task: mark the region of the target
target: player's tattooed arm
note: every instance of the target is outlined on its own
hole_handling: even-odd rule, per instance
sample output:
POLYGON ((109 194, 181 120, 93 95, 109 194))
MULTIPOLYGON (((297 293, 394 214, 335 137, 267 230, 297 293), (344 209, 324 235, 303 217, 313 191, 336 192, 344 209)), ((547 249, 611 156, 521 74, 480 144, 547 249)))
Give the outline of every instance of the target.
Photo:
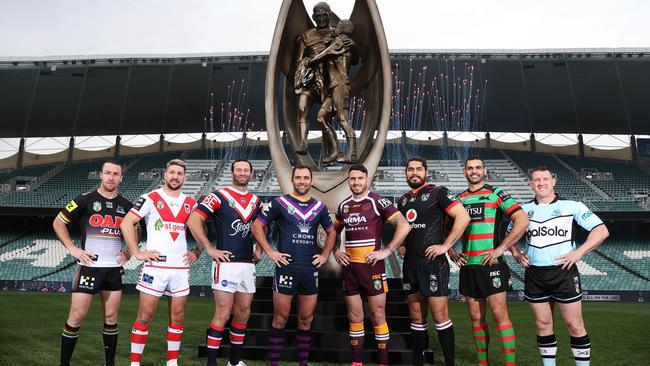
POLYGON ((252 228, 252 232, 255 239, 262 249, 266 254, 277 266, 288 265, 289 263, 290 254, 282 253, 274 249, 269 242, 267 238, 267 225, 265 224, 258 218, 253 223, 252 228))

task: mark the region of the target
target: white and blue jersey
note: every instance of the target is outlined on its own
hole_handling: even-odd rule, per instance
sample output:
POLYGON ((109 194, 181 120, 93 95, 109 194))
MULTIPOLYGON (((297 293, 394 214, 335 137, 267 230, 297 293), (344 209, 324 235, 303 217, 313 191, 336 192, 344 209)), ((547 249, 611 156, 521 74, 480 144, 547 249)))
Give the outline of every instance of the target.
MULTIPOLYGON (((533 266, 558 266, 557 258, 571 251, 576 249, 575 236, 577 224, 588 231, 603 224, 602 220, 581 202, 562 199, 557 196, 550 204, 538 204, 535 199, 522 205, 522 209, 528 215, 529 225, 524 235, 527 246, 526 252, 533 266)), ((509 229, 513 226, 511 222, 509 229)))
POLYGON ((313 198, 302 201, 289 194, 275 198, 257 218, 267 226, 272 220, 278 224, 279 234, 278 251, 291 255, 289 267, 308 268, 314 268, 313 257, 317 252, 317 236, 319 224, 327 232, 333 229, 333 224, 326 206, 321 202, 313 198))

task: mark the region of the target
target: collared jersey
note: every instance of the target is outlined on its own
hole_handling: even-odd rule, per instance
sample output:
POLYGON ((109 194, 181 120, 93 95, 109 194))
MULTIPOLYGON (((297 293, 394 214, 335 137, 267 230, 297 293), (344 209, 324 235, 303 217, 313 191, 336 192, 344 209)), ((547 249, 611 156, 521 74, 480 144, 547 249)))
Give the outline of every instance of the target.
POLYGON ((345 248, 346 252, 350 257, 350 261, 356 263, 366 263, 366 254, 381 249, 381 236, 384 221, 390 220, 399 213, 393 203, 387 198, 373 192, 368 192, 367 195, 359 199, 355 199, 351 196, 342 201, 337 210, 335 219, 345 227, 345 248))
MULTIPOLYGON (((461 204, 455 198, 448 188, 431 184, 426 184, 403 195, 398 202, 398 209, 410 224, 411 230, 406 238, 404 243, 406 250, 404 262, 411 264, 421 264, 427 262, 425 251, 428 246, 442 243, 443 239, 447 214, 452 207, 461 204)), ((443 256, 437 257, 445 260, 447 259, 443 256)))
MULTIPOLYGON (((457 196, 469 214, 471 220, 469 224, 466 228, 463 237, 463 253, 466 257, 468 265, 481 265, 482 256, 486 253, 497 247, 501 241, 500 234, 503 221, 503 214, 510 216, 515 212, 522 208, 507 192, 500 188, 486 184, 483 187, 473 192, 468 190, 461 193, 457 196)), ((503 257, 499 257, 498 260, 494 260, 492 264, 502 261, 503 257)))
POLYGON ((196 206, 196 200, 182 193, 177 197, 170 196, 161 188, 143 195, 130 211, 138 217, 146 221, 147 240, 146 244, 147 250, 156 250, 166 257, 165 261, 156 262, 156 266, 163 267, 186 267, 183 256, 187 252, 186 227, 186 221, 192 211, 196 206))
POLYGON ((577 224, 588 231, 603 224, 602 220, 581 202, 566 200, 556 197, 550 204, 539 204, 534 200, 523 204, 522 208, 529 218, 529 225, 525 233, 524 238, 527 245, 527 253, 533 266, 550 266, 557 265, 557 258, 568 253, 576 248, 575 237, 577 224))
POLYGON ((260 207, 260 201, 257 196, 249 192, 241 193, 229 187, 210 193, 198 206, 196 212, 202 215, 204 218, 213 217, 216 225, 216 247, 220 250, 226 250, 231 252, 230 258, 230 262, 252 262, 253 252, 253 238, 251 230, 251 225, 256 218, 260 207))
POLYGON ((257 219, 267 226, 272 220, 277 223, 279 234, 279 241, 276 248, 279 252, 291 255, 289 266, 300 268, 315 268, 312 263, 313 256, 317 254, 317 238, 319 224, 327 233, 334 228, 326 206, 322 202, 310 197, 307 201, 302 201, 290 194, 287 194, 276 198, 270 202, 268 206, 262 210, 257 219))
POLYGON ((97 256, 97 260, 92 262, 91 267, 119 267, 117 256, 121 249, 123 241, 120 228, 121 221, 127 212, 131 209, 132 203, 119 194, 111 199, 106 198, 95 190, 76 197, 67 204, 64 209, 59 212, 58 217, 67 224, 76 223, 80 225, 82 237, 81 248, 97 256))

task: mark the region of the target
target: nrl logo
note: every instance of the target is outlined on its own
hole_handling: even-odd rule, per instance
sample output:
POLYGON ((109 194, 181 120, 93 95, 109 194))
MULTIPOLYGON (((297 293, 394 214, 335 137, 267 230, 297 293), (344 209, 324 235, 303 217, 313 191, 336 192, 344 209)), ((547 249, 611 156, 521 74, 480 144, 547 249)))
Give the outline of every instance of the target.
POLYGON ((102 207, 100 202, 95 201, 93 204, 93 210, 96 211, 100 211, 102 207))
POLYGON ((235 207, 236 203, 237 202, 233 199, 229 199, 228 202, 230 207, 233 208, 235 207))
POLYGON ((293 215, 295 212, 295 207, 291 206, 290 205, 287 209, 288 213, 291 215, 293 215))

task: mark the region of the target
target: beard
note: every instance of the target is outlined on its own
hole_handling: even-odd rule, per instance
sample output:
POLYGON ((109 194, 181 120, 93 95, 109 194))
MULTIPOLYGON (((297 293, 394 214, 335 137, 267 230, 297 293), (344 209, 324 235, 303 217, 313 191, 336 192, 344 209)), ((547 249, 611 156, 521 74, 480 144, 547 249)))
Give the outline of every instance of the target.
POLYGON ((415 182, 411 179, 410 178, 407 182, 407 183, 411 189, 416 189, 424 185, 425 184, 425 180, 423 179, 421 179, 416 182, 415 182))

